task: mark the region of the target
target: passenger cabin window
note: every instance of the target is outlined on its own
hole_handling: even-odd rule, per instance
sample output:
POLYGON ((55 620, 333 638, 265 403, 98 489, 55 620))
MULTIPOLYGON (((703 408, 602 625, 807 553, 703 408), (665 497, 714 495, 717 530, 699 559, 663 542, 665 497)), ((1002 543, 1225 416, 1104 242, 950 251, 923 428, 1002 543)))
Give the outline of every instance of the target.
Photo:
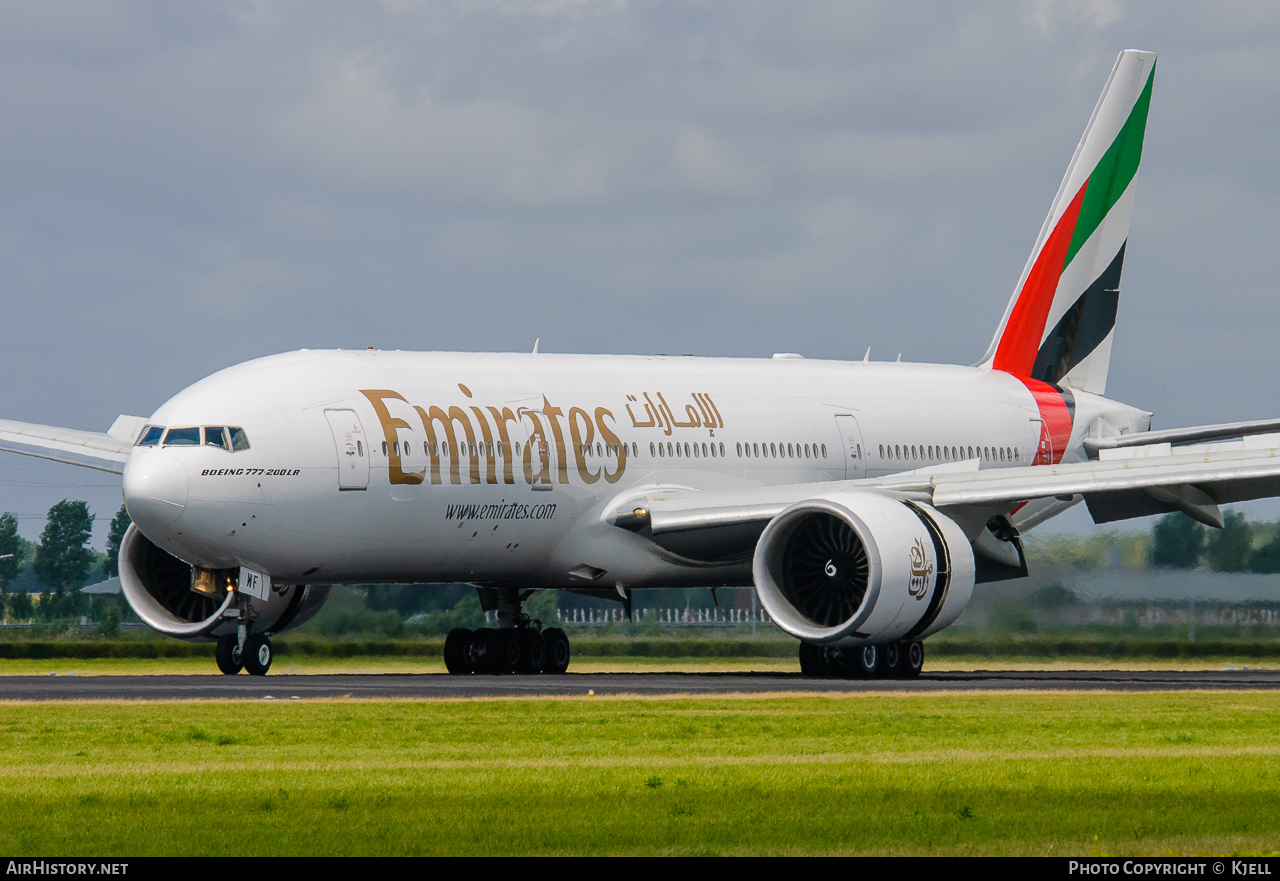
POLYGON ((226 437, 226 431, 224 427, 204 427, 205 445, 221 448, 225 450, 229 450, 229 444, 226 437))
POLYGON ((232 426, 229 430, 232 451, 246 451, 250 449, 250 444, 246 434, 242 428, 232 426))
POLYGON ((163 427, 153 426, 147 426, 135 444, 139 446, 155 446, 159 444, 164 432, 163 427))
POLYGON ((192 427, 188 428, 178 428, 170 429, 166 435, 164 441, 164 446, 198 446, 201 442, 201 429, 197 427, 192 427))

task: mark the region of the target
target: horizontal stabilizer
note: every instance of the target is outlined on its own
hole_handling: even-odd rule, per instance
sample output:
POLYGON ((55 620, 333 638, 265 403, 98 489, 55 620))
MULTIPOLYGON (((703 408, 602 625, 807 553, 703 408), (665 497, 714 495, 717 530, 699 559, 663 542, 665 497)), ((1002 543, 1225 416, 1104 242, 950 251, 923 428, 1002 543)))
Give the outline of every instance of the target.
POLYGON ((1131 448, 1159 444, 1168 444, 1172 446, 1240 440, 1246 437, 1280 432, 1280 419, 1271 419, 1243 422, 1228 423, 1135 433, 1103 438, 1084 438, 1083 443, 1091 458, 1097 458, 1100 451, 1131 448))

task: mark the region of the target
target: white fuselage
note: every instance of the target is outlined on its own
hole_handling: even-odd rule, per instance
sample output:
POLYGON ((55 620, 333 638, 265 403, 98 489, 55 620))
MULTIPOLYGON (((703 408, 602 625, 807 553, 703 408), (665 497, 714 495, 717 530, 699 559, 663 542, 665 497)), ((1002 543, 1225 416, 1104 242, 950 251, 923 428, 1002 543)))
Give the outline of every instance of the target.
POLYGON ((858 479, 978 458, 983 468, 1056 461, 1078 444, 1084 419, 1070 417, 1049 451, 1044 409, 1024 383, 1002 372, 968 367, 782 359, 426 353, 370 351, 296 351, 230 367, 186 389, 158 409, 149 423, 166 428, 241 426, 250 448, 235 451, 204 445, 134 447, 125 469, 125 495, 132 517, 148 538, 189 563, 210 568, 253 567, 283 582, 470 582, 538 587, 650 587, 750 583, 749 567, 682 565, 646 540, 607 523, 604 516, 629 497, 660 488, 725 489, 858 479), (585 565, 608 574, 590 585, 573 572, 585 565))

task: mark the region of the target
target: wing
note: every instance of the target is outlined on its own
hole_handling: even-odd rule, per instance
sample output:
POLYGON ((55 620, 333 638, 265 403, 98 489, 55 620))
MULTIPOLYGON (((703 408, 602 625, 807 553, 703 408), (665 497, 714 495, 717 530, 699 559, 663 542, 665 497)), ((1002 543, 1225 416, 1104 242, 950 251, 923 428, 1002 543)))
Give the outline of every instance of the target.
POLYGON ((745 559, 767 522, 794 503, 854 488, 928 503, 953 516, 977 542, 990 517, 1013 512, 1026 503, 1042 499, 1085 500, 1095 522, 1106 522, 1179 510, 1209 525, 1221 526, 1220 504, 1280 495, 1280 434, 1246 435, 1237 441, 1175 447, 1169 442, 1098 450, 1096 460, 1050 466, 979 469, 976 460, 873 479, 723 491, 697 491, 655 488, 625 500, 610 513, 610 523, 646 535, 671 552, 693 560, 745 559))
POLYGON ((145 420, 138 417, 120 416, 107 433, 100 433, 6 420, 0 420, 0 450, 118 474, 122 473, 135 436, 145 420))

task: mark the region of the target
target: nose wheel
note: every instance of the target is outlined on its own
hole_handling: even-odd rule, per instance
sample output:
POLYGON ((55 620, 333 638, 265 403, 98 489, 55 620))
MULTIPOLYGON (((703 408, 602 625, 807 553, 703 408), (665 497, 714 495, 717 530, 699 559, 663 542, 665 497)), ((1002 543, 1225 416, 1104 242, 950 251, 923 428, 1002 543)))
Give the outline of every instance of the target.
POLYGON ((237 675, 243 668, 242 653, 237 634, 226 634, 218 639, 215 651, 215 658, 218 669, 225 675, 237 675))
POLYGON ((215 650, 215 660, 219 670, 225 675, 235 675, 246 669, 252 675, 263 676, 269 671, 273 658, 273 648, 268 637, 260 634, 247 636, 242 647, 238 634, 227 634, 219 638, 215 650))

